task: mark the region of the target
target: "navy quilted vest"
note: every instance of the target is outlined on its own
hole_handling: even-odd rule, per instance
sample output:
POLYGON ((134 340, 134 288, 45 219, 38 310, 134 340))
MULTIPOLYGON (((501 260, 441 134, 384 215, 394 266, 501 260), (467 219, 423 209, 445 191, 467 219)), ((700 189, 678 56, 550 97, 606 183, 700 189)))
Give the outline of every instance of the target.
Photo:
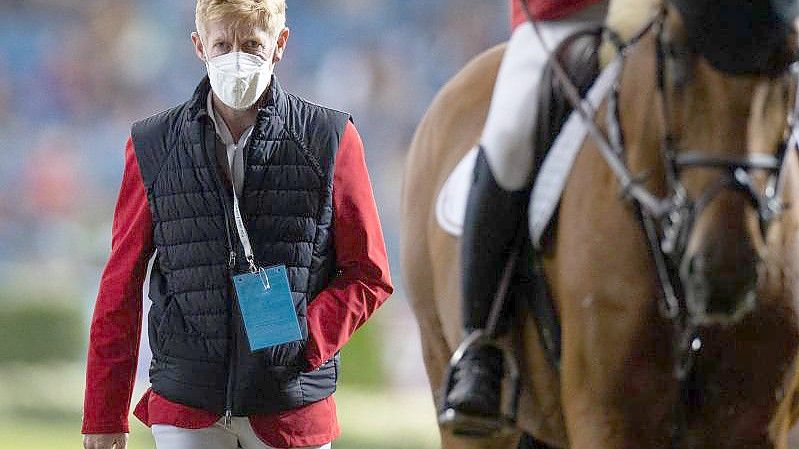
POLYGON ((248 269, 234 223, 232 193, 217 165, 215 155, 216 135, 205 105, 210 86, 206 76, 188 102, 134 124, 132 136, 153 219, 153 239, 157 251, 151 274, 150 291, 149 335, 153 356, 149 377, 154 391, 172 401, 218 413, 229 409, 235 417, 293 409, 322 399, 335 392, 339 361, 338 354, 313 373, 302 373, 307 335, 306 306, 336 273, 332 231, 332 186, 334 158, 349 115, 307 102, 282 90, 274 76, 265 106, 259 109, 256 124, 245 151, 245 179, 240 204, 258 266, 285 264, 304 340, 250 353, 230 276, 248 269), (235 253, 235 265, 230 268, 231 251, 235 253))

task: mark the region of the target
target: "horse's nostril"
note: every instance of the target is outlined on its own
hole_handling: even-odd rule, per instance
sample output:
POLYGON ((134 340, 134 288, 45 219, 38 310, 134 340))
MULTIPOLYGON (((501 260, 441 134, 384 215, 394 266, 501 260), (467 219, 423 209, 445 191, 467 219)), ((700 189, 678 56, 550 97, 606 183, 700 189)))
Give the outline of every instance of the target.
POLYGON ((733 264, 731 259, 719 257, 710 258, 707 254, 700 253, 691 256, 685 261, 681 271, 681 276, 690 308, 695 317, 701 321, 734 321, 741 317, 744 312, 751 309, 758 277, 756 267, 756 261, 746 257, 732 258, 737 262, 733 264))

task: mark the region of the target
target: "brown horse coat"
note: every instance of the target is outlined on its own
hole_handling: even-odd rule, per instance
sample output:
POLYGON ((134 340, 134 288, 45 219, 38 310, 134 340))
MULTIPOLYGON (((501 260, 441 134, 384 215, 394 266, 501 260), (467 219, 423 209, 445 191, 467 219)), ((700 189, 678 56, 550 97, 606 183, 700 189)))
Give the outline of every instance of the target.
MULTIPOLYGON (((574 165, 559 211, 554 250, 546 257, 545 270, 563 322, 562 375, 559 379, 545 360, 530 318, 518 333, 523 341, 523 384, 519 428, 554 446, 580 448, 667 447, 670 440, 671 411, 677 398, 677 383, 672 379, 670 356, 672 336, 669 325, 657 312, 657 287, 643 235, 628 203, 618 199, 619 184, 589 138, 574 165)), ((770 230, 767 242, 757 242, 764 262, 757 309, 734 326, 709 328, 697 367, 701 376, 687 431, 686 447, 784 447, 790 424, 797 379, 794 365, 799 333, 794 299, 797 294, 797 208, 791 208, 770 230)), ((422 335, 425 363, 436 401, 448 359, 462 337, 460 329, 460 280, 459 241, 437 227, 433 201, 449 173, 479 138, 503 50, 500 45, 475 58, 441 90, 420 124, 408 155, 402 202, 402 260, 406 284, 422 335)), ((717 153, 754 150, 771 154, 784 124, 788 92, 784 85, 751 78, 733 79, 720 75, 699 60, 694 69, 695 82, 684 95, 677 114, 682 121, 683 143, 717 153)), ((654 89, 653 39, 649 36, 634 49, 624 70, 621 107, 630 168, 636 173, 651 169, 658 179, 660 129, 654 89)), ((704 221, 710 226, 731 217, 754 228, 752 214, 740 208, 740 200, 724 197, 704 221)), ((443 447, 513 448, 519 435, 479 442, 459 440, 443 434, 443 447)), ((799 199, 799 167, 794 153, 787 160, 785 200, 799 199)), ((691 175, 686 183, 697 188, 707 183, 707 173, 691 175)), ((662 186, 653 180, 649 188, 662 194, 662 186)))

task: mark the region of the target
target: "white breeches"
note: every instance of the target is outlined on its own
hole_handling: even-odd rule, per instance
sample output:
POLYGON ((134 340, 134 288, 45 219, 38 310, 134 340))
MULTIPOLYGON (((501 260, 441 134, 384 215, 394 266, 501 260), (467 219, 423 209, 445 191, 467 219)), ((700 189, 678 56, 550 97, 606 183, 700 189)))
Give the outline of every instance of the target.
POLYGON ((579 30, 603 23, 608 7, 608 0, 603 0, 559 20, 537 22, 546 46, 542 47, 531 23, 527 22, 517 27, 510 39, 499 70, 481 140, 490 168, 499 185, 508 191, 519 190, 527 185, 532 171, 533 153, 531 145, 537 112, 537 100, 540 83, 549 55, 544 49, 551 51, 568 36, 579 30))
MULTIPOLYGON (((244 449, 275 449, 258 438, 251 426, 247 417, 233 417, 231 429, 227 429, 223 424, 222 418, 209 427, 198 429, 187 429, 165 424, 152 424, 151 429, 155 443, 157 449, 236 449, 240 446, 244 449)), ((331 449, 331 442, 321 446, 314 446, 307 449, 331 449)))

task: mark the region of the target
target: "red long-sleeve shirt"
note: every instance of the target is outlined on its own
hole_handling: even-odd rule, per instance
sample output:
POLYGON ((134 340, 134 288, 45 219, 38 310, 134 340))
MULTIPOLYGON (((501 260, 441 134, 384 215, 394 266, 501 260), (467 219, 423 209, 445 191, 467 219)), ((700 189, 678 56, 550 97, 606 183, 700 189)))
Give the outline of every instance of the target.
MULTIPOLYGON (((536 20, 554 20, 559 19, 577 11, 598 1, 599 0, 529 0, 528 6, 531 14, 536 20)), ((510 0, 511 6, 511 16, 512 28, 516 28, 520 24, 528 20, 528 18, 519 0, 510 0)))
MULTIPOLYGON (((111 253, 103 272, 90 328, 82 434, 129 432, 128 418, 139 350, 142 314, 142 288, 148 262, 155 250, 152 239, 152 221, 144 184, 137 163, 132 140, 128 139, 125 151, 125 168, 113 219, 111 253)), ((316 369, 335 354, 393 291, 383 237, 364 156, 363 144, 355 126, 349 121, 342 137, 334 165, 333 193, 336 264, 343 271, 307 307, 307 317, 309 336, 305 356, 311 369, 316 369)), ((257 435, 268 445, 281 448, 323 445, 340 434, 334 399, 330 397, 294 410, 250 416, 250 422, 257 435)), ((135 407, 134 415, 147 425, 169 424, 185 428, 201 428, 210 426, 220 418, 218 414, 169 401, 149 388, 135 407)))

